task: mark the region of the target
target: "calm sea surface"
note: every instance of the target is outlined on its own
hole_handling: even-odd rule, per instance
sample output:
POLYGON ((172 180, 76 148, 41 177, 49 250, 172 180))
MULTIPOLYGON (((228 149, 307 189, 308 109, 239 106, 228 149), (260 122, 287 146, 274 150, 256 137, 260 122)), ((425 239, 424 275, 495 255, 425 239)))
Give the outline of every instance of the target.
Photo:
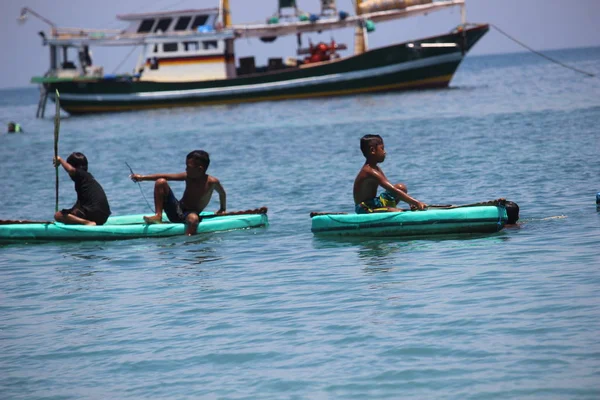
MULTIPOLYGON (((138 186, 128 179, 127 161, 137 173, 181 172, 188 152, 199 147, 211 153, 210 173, 219 178, 227 191, 229 211, 269 206, 269 228, 163 239, 0 246, 0 399, 140 398, 341 399, 404 398, 427 399, 599 399, 600 395, 600 216, 594 197, 600 189, 600 79, 583 76, 527 53, 466 58, 448 90, 73 117, 62 116, 59 152, 65 158, 72 150, 86 153, 91 171, 106 189, 114 215, 149 212, 138 186), (411 195, 425 202, 461 204, 506 197, 521 205, 521 226, 491 236, 410 240, 324 240, 310 233, 310 211, 352 211, 352 182, 363 161, 358 140, 366 132, 382 134, 389 155, 382 167, 392 181, 407 183, 411 195)), ((52 219, 54 207, 53 104, 49 103, 45 120, 35 120, 38 89, 0 90, 0 219, 52 219), (21 122, 26 134, 5 135, 5 127, 9 120, 21 122)), ((556 51, 548 54, 581 69, 600 74, 600 48, 556 51)), ((72 182, 60 171, 60 207, 69 207, 76 200, 72 182)), ((152 200, 152 182, 141 183, 147 199, 152 200)), ((183 194, 182 182, 172 184, 177 195, 183 194)), ((209 208, 218 209, 217 195, 209 208)))

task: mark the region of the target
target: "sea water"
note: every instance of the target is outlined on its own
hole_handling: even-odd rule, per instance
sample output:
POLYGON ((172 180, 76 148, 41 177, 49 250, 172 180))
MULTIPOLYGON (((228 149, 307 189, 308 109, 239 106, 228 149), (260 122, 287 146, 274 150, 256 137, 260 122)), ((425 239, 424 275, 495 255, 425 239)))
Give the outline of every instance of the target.
MULTIPOLYGON (((526 53, 465 58, 449 89, 309 100, 173 109, 75 117, 62 114, 58 154, 65 157, 75 150, 87 154, 90 170, 106 190, 114 214, 151 213, 137 184, 129 180, 128 162, 136 173, 182 172, 188 151, 205 148, 211 155, 209 173, 219 178, 227 192, 228 211, 268 206, 270 225, 265 228, 183 237, 118 241, 1 245, 0 250, 0 399, 143 398, 327 399, 416 398, 421 399, 600 398, 600 217, 594 198, 600 187, 600 48, 553 51, 549 55, 577 68, 597 74, 593 79, 526 53), (492 235, 411 239, 374 239, 332 240, 312 236, 309 212, 352 212, 352 182, 364 160, 359 149, 359 138, 369 132, 383 135, 388 156, 381 166, 392 182, 405 182, 412 196, 429 204, 462 204, 504 197, 520 204, 521 225, 492 235)), ((0 136, 0 219, 52 219, 55 203, 52 103, 43 119, 35 119, 37 88, 0 91, 0 120, 20 122, 26 133, 0 136)), ((72 181, 60 170, 59 208, 70 207, 76 199, 72 181)), ((152 202, 153 182, 141 182, 142 193, 152 202)), ((184 183, 172 182, 173 191, 180 197, 184 183)), ((218 210, 218 195, 208 208, 218 210)))

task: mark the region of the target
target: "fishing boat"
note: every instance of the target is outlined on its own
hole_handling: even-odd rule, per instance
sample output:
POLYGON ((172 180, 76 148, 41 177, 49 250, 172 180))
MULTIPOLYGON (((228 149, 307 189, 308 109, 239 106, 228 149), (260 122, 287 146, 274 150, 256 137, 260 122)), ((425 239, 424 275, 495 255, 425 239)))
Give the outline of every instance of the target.
POLYGON ((37 16, 50 25, 50 32, 41 32, 43 45, 49 47, 50 65, 45 74, 32 78, 32 83, 39 84, 42 90, 36 116, 43 117, 47 99, 54 101, 56 89, 60 92, 62 109, 71 115, 169 107, 309 98, 416 89, 447 87, 465 55, 489 29, 488 24, 467 24, 464 0, 354 0, 355 8, 352 13, 337 9, 336 0, 321 0, 321 13, 308 13, 299 9, 296 0, 279 0, 278 12, 264 22, 252 24, 232 24, 229 0, 220 0, 218 7, 211 9, 196 9, 120 15, 116 17, 130 25, 123 30, 100 30, 59 27, 27 7, 22 10, 20 20, 24 21, 28 15, 37 16), (461 23, 449 32, 435 36, 393 44, 378 48, 369 48, 369 35, 374 34, 376 24, 413 17, 455 7, 461 9, 461 23), (268 43, 289 34, 297 37, 298 47, 293 54, 269 58, 266 65, 257 67, 255 57, 236 57, 235 41, 255 39, 268 43), (141 48, 138 60, 132 71, 126 74, 108 74, 92 59, 90 49, 94 46, 129 46, 141 48), (353 52, 343 54, 349 46, 333 41, 302 45, 302 35, 345 28, 355 30, 353 52))
POLYGON ((417 237, 454 234, 477 234, 498 232, 504 227, 508 220, 506 207, 499 201, 495 204, 474 206, 448 206, 448 208, 431 208, 425 211, 388 212, 365 214, 332 214, 316 215, 312 217, 312 231, 315 235, 324 236, 407 237, 417 237))
MULTIPOLYGON (((142 214, 110 217, 104 225, 100 226, 68 225, 56 222, 44 221, 37 222, 33 221, 11 221, 15 223, 0 224, 0 243, 64 241, 79 241, 120 240, 127 239, 178 236, 184 235, 186 225, 182 223, 170 223, 164 215, 162 224, 153 224, 149 225, 144 222, 142 214)), ((235 215, 218 216, 213 213, 207 212, 200 213, 203 218, 197 229, 198 234, 213 232, 263 227, 268 225, 268 218, 265 211, 254 213, 242 213, 235 215)))

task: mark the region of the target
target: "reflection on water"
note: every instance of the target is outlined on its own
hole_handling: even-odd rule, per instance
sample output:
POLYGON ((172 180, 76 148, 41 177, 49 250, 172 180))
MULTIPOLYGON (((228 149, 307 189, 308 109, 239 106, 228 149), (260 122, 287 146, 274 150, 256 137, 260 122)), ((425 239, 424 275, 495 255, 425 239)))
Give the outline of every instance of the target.
POLYGON ((377 241, 368 241, 361 244, 361 245, 358 249, 358 257, 366 266, 370 272, 388 272, 393 268, 386 265, 392 265, 397 258, 393 256, 394 254, 402 251, 404 246, 399 243, 393 243, 377 241))
MULTIPOLYGON (((220 252, 217 248, 213 247, 200 247, 192 249, 186 250, 186 257, 177 258, 177 259, 191 263, 188 265, 197 265, 210 262, 222 260, 223 259, 220 252)), ((195 243, 201 243, 204 241, 199 241, 195 243)))
POLYGON ((359 260, 370 272, 376 271, 387 272, 394 266, 401 262, 403 255, 432 249, 439 250, 441 245, 445 250, 482 246, 487 246, 503 242, 510 239, 510 231, 502 231, 492 234, 450 234, 425 237, 402 237, 396 238, 392 237, 378 238, 352 237, 322 237, 314 236, 313 245, 317 251, 334 248, 345 249, 356 249, 356 253, 359 260))

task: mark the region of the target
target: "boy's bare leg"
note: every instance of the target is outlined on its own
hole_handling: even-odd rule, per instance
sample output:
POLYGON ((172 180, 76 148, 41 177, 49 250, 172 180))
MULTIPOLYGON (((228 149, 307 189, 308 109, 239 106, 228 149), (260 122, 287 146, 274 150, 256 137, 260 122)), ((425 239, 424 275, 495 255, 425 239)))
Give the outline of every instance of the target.
POLYGON ((392 207, 388 207, 387 211, 390 212, 401 212, 405 211, 405 210, 398 208, 392 207))
POLYGON ((190 236, 196 234, 198 226, 200 222, 200 218, 198 214, 196 213, 190 213, 186 218, 186 230, 185 235, 190 236))
MULTIPOLYGON (((398 189, 407 194, 408 192, 408 190, 406 185, 402 183, 399 183, 394 185, 394 187, 398 189)), ((390 208, 389 211, 392 212, 397 212, 404 211, 404 210, 397 208, 390 208)), ((395 196, 394 195, 397 206, 400 202, 400 201, 404 201, 398 196, 395 196)))
MULTIPOLYGON (((404 192, 404 193, 408 193, 407 187, 406 185, 402 183, 398 183, 393 186, 400 190, 404 192)), ((396 200, 399 201, 399 199, 396 200)))
POLYGON ((163 179, 159 179, 155 182, 154 193, 155 215, 151 216, 144 216, 143 219, 147 224, 162 223, 162 215, 164 207, 164 203, 170 189, 167 180, 163 179))
POLYGON ((372 212, 373 213, 377 213, 394 212, 400 212, 405 211, 405 210, 398 208, 391 207, 387 207, 383 208, 374 209, 372 212))
POLYGON ((96 224, 95 222, 83 219, 72 214, 68 214, 64 215, 60 211, 55 214, 55 220, 62 223, 67 224, 78 225, 82 225, 95 226, 96 224))

